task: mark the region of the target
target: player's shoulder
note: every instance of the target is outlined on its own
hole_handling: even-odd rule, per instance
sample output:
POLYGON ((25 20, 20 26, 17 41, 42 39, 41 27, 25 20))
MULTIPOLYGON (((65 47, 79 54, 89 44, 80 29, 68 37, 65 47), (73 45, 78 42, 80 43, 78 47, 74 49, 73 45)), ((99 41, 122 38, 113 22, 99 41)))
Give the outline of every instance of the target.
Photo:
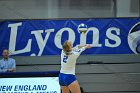
POLYGON ((77 45, 72 48, 74 50, 79 49, 78 46, 80 45, 77 45))
POLYGON ((79 45, 75 45, 77 46, 73 47, 73 51, 76 52, 80 52, 79 45))

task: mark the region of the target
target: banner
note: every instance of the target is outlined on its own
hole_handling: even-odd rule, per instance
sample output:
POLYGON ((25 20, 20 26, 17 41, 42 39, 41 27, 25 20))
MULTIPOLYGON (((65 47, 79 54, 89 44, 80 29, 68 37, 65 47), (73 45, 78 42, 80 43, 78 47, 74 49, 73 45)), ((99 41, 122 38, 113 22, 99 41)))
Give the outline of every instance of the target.
POLYGON ((14 21, 12 20, 8 20, 0 22, 0 52, 1 54, 3 49, 9 49, 11 55, 22 56, 33 56, 52 55, 60 55, 62 48, 62 44, 63 44, 65 40, 70 40, 73 44, 74 47, 78 44, 89 44, 93 47, 91 48, 86 50, 81 54, 139 54, 140 52, 140 18, 105 18, 103 19, 77 19, 69 20, 71 19, 65 20, 18 20, 14 21), (86 27, 87 28, 85 34, 79 32, 81 31, 79 27, 82 23, 82 26, 84 23, 85 28, 83 27, 83 31, 86 27))
POLYGON ((60 86, 58 81, 58 77, 27 77, 29 78, 25 77, 27 78, 0 78, 0 93, 61 93, 60 90, 60 86))

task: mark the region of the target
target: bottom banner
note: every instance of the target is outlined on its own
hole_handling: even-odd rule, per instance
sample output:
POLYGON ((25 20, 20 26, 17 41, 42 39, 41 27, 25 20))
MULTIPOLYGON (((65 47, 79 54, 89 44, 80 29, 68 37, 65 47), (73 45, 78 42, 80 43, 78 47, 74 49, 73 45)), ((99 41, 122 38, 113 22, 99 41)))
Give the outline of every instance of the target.
POLYGON ((58 77, 33 77, 29 78, 31 77, 21 78, 22 77, 18 78, 0 78, 0 93, 61 93, 60 90, 59 82, 58 81, 58 77))

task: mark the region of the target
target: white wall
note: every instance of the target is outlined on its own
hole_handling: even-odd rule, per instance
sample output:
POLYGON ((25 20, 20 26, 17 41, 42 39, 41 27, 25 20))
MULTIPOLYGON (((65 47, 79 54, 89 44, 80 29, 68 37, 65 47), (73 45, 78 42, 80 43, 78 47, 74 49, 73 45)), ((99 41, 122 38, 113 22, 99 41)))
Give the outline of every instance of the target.
POLYGON ((106 0, 106 2, 105 2, 102 0, 74 0, 76 1, 70 0, 0 0, 0 19, 38 19, 55 18, 81 18, 106 17, 110 17, 114 16, 114 6, 113 8, 114 3, 113 0, 106 0))
POLYGON ((140 17, 140 1, 138 0, 117 0, 117 5, 116 3, 117 7, 117 17, 140 17))
POLYGON ((70 0, 0 0, 0 19, 38 19, 57 18, 85 18, 104 17, 116 17, 114 16, 121 17, 139 17, 140 15, 140 1, 138 0, 74 0, 76 1, 70 0), (116 6, 116 12, 115 9, 115 4, 116 6))
POLYGON ((48 10, 47 12, 48 5, 47 7, 47 2, 44 1, 46 0, 40 0, 43 1, 45 2, 38 2, 39 0, 38 1, 36 0, 2 0, 4 1, 0 1, 0 19, 22 19, 37 18, 42 18, 42 19, 47 17, 48 15, 48 10))

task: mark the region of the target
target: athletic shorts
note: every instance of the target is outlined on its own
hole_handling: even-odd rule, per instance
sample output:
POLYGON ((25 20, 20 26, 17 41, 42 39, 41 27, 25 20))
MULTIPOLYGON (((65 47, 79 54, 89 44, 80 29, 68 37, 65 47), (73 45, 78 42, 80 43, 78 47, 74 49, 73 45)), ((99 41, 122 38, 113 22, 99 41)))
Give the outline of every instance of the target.
POLYGON ((70 74, 66 74, 60 73, 59 76, 59 84, 62 86, 68 86, 73 82, 77 80, 75 76, 76 75, 70 74))

